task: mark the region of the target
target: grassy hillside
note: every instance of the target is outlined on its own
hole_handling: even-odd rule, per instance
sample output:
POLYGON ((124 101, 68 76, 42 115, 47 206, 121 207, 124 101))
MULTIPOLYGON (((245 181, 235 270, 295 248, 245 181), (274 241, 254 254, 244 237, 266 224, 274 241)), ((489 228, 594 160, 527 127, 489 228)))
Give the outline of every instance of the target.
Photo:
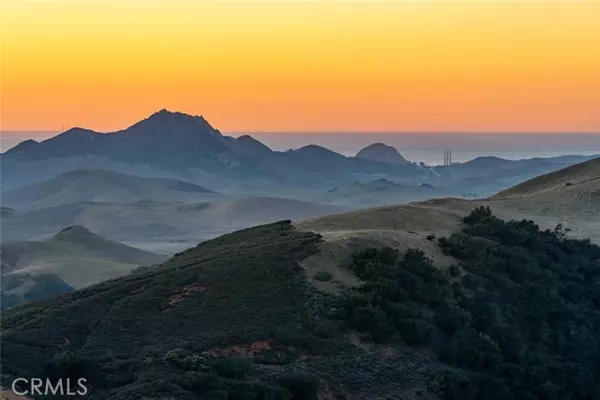
POLYGON ((500 192, 492 197, 492 199, 500 199, 518 196, 525 196, 558 189, 571 186, 584 184, 594 180, 600 180, 600 158, 596 158, 582 163, 577 164, 546 174, 539 176, 500 192))
POLYGON ((43 241, 8 242, 0 245, 0 255, 2 259, 2 311, 22 302, 42 298, 87 286, 105 280, 125 275, 138 266, 148 266, 164 261, 166 256, 144 251, 112 241, 93 233, 81 226, 71 226, 63 230, 50 239, 43 241))
MULTIPOLYGON (((453 261, 427 238, 431 235, 448 235, 460 229, 462 217, 476 206, 489 206, 498 217, 508 220, 533 219, 544 229, 552 228, 561 223, 572 237, 587 238, 600 244, 600 159, 594 159, 532 180, 516 186, 488 199, 469 200, 453 198, 433 199, 407 205, 396 205, 366 209, 311 219, 297 223, 298 228, 319 232, 324 238, 320 253, 306 260, 305 266, 313 272, 326 271, 334 275, 338 281, 353 285, 355 281, 343 271, 336 267, 337 263, 358 249, 381 246, 388 246, 403 250, 413 247, 422 249, 428 257, 432 258, 436 266, 445 267, 453 261)), ((331 284, 316 282, 323 289, 335 289, 331 284)))

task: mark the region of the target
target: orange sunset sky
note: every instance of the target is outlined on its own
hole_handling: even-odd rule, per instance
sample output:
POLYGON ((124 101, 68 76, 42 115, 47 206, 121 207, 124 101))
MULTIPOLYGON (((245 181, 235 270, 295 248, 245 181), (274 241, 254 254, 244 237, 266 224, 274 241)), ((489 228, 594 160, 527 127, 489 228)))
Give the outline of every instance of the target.
POLYGON ((434 1, 322 1, 63 0, 0 0, 1 43, 1 129, 5 131, 26 130, 59 130, 63 127, 83 126, 102 131, 121 129, 161 108, 202 115, 223 132, 292 131, 552 131, 600 132, 600 1, 514 1, 504 0, 434 1))

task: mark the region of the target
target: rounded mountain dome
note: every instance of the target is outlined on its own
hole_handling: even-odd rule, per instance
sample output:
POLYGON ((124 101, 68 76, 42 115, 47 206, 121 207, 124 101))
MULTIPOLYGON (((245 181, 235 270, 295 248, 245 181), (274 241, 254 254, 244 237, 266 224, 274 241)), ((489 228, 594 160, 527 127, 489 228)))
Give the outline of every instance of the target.
POLYGON ((376 162, 391 164, 407 164, 408 162, 395 148, 387 145, 383 143, 374 143, 359 151, 356 155, 356 158, 364 159, 376 162))

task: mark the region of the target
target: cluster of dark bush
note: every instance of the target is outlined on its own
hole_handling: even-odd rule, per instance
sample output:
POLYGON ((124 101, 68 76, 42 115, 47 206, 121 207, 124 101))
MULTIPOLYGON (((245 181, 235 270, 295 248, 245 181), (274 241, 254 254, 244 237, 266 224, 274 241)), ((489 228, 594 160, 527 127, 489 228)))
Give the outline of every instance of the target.
POLYGON ((304 373, 285 373, 268 380, 261 380, 252 373, 253 364, 257 361, 252 357, 218 357, 214 358, 188 354, 179 348, 166 354, 165 360, 181 371, 178 377, 178 384, 183 388, 191 392, 211 399, 234 400, 304 400, 315 399, 320 383, 318 377, 304 373))
POLYGON ((408 345, 429 347, 449 367, 446 373, 436 378, 432 385, 447 399, 600 399, 600 248, 589 241, 568 238, 565 229, 559 225, 553 230, 542 230, 531 221, 503 221, 493 216, 489 208, 480 207, 464 218, 465 228, 459 233, 437 240, 443 251, 458 260, 458 264, 444 270, 437 269, 420 250, 409 250, 403 255, 390 248, 370 249, 356 254, 352 259, 352 269, 364 283, 341 298, 340 316, 347 326, 369 335, 376 342, 402 341, 408 345))
MULTIPOLYGON (((166 353, 162 359, 152 361, 162 364, 162 373, 149 375, 139 380, 140 371, 145 366, 136 359, 115 359, 103 365, 99 371, 96 360, 85 359, 69 351, 59 353, 44 366, 45 377, 52 380, 70 378, 75 380, 83 376, 94 389, 101 389, 112 398, 120 400, 130 400, 142 398, 146 395, 167 395, 173 398, 227 400, 308 400, 315 399, 321 383, 319 378, 313 374, 285 369, 269 377, 256 371, 261 365, 277 364, 267 354, 254 357, 230 356, 219 357, 200 355, 178 348, 166 353)), ((61 399, 69 396, 40 396, 44 399, 61 399)), ((91 399, 97 398, 92 395, 91 399)))
POLYGON ((327 300, 312 290, 302 269, 296 262, 315 252, 319 238, 316 234, 297 231, 286 221, 241 231, 206 242, 151 270, 98 285, 38 304, 32 303, 3 314, 2 361, 3 387, 16 377, 85 377, 91 390, 88 399, 137 400, 144 398, 165 398, 183 400, 219 399, 276 400, 315 399, 320 380, 314 375, 316 368, 298 360, 301 354, 336 352, 337 341, 329 338, 335 335, 336 324, 324 317, 316 318, 328 308, 327 300), (270 347, 252 353, 252 357, 239 357, 226 352, 221 356, 207 356, 212 349, 226 349, 231 346, 250 346, 255 342, 268 342, 270 347))

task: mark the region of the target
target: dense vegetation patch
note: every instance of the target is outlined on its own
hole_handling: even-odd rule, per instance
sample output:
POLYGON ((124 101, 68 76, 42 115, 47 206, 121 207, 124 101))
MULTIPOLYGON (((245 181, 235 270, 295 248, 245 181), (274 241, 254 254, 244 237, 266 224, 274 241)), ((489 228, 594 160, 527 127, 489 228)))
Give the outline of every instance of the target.
POLYGON ((377 343, 393 343, 399 341, 431 351, 450 368, 431 383, 447 399, 600 399, 600 248, 589 241, 569 239, 560 225, 554 230, 542 230, 531 221, 503 221, 493 216, 489 208, 479 208, 463 219, 467 227, 448 238, 440 238, 439 243, 445 253, 459 260, 458 264, 444 271, 436 269, 420 250, 410 250, 402 255, 390 248, 370 249, 356 254, 352 260, 352 269, 365 283, 342 298, 340 316, 348 326, 369 335, 377 343))

